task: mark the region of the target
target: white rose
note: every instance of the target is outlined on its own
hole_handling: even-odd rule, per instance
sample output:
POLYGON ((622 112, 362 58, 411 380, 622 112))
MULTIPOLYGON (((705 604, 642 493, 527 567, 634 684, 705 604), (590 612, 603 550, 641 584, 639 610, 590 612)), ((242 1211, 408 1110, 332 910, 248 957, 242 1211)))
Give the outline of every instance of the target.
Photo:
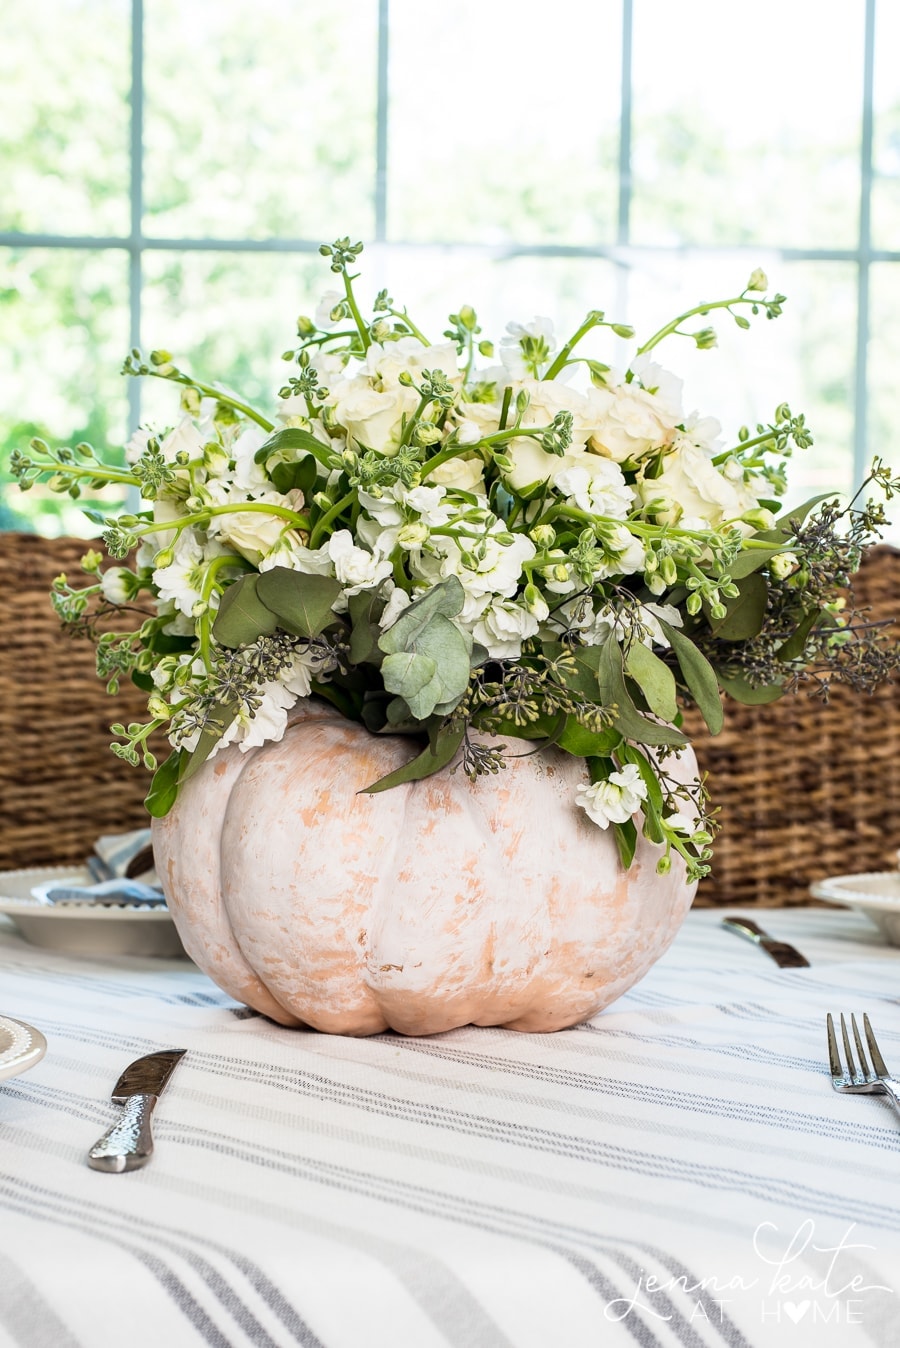
POLYGON ((655 499, 662 499, 669 503, 658 515, 660 522, 676 524, 683 516, 702 521, 708 526, 717 527, 725 521, 739 518, 745 511, 756 508, 758 501, 743 479, 743 471, 739 469, 738 480, 733 482, 697 446, 686 444, 664 456, 661 475, 653 479, 638 478, 636 488, 643 504, 655 499))
POLYGON ((576 804, 584 810, 595 824, 604 829, 611 823, 624 823, 628 821, 647 797, 647 789, 635 764, 627 764, 621 770, 611 773, 607 781, 581 786, 576 791, 576 804))
POLYGON ((513 659, 521 656, 522 641, 534 635, 540 630, 537 618, 527 610, 511 602, 494 600, 473 628, 474 640, 486 648, 490 657, 494 659, 513 659))
POLYGON ((682 406, 683 380, 654 362, 650 356, 645 354, 635 357, 630 366, 632 373, 638 380, 642 389, 653 394, 659 407, 667 413, 676 424, 682 422, 682 406))
POLYGON ((331 536, 326 546, 337 577, 344 589, 344 594, 348 597, 366 589, 373 588, 391 574, 392 565, 390 560, 376 553, 371 553, 356 546, 349 530, 339 530, 331 536))
POLYGON ((453 457, 429 472, 428 481, 445 487, 480 495, 486 495, 483 462, 477 454, 453 457))
POLYGON ((619 386, 611 390, 592 389, 590 401, 595 420, 589 439, 589 445, 599 453, 620 463, 630 459, 636 460, 659 448, 670 444, 674 438, 676 422, 660 400, 653 394, 632 384, 619 386))
POLYGON ((393 456, 398 450, 402 436, 404 420, 412 417, 418 406, 419 398, 415 390, 398 385, 383 392, 376 391, 365 378, 342 382, 335 391, 334 411, 336 419, 345 429, 349 437, 358 444, 387 456, 393 456))

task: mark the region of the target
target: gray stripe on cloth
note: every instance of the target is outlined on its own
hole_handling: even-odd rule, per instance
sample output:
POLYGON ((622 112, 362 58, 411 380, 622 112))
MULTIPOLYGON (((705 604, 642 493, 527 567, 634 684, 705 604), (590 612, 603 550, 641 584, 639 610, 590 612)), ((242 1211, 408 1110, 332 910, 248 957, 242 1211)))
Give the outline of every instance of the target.
POLYGON ((80 1348, 79 1342, 59 1318, 38 1289, 8 1255, 0 1250, 0 1322, 13 1340, 24 1348, 80 1348))
MULTIPOLYGON (((353 1246, 389 1269, 405 1287, 411 1299, 456 1348, 515 1348, 489 1313, 454 1273, 426 1252, 404 1246, 382 1236, 373 1240, 354 1230, 317 1219, 304 1220, 302 1213, 251 1200, 242 1194, 240 1204, 242 1212, 249 1208, 292 1225, 315 1231, 343 1244, 353 1246), (454 1334, 449 1333, 447 1317, 451 1316, 454 1334)), ((176 1235, 222 1252, 236 1264, 304 1348, 321 1348, 318 1339, 265 1274, 242 1256, 237 1256, 208 1238, 179 1230, 176 1235)), ((227 1191, 186 1181, 182 1178, 161 1183, 159 1171, 147 1176, 153 1188, 170 1188, 180 1196, 189 1191, 207 1201, 227 1207, 227 1191)), ((8 1132, 10 1142, 47 1154, 47 1146, 23 1131, 0 1127, 0 1137, 8 1132)), ((81 1160, 81 1153, 72 1148, 57 1146, 53 1152, 69 1160, 81 1160)), ((121 1221, 120 1214, 110 1209, 100 1209, 106 1221, 121 1221)), ((142 1218, 141 1229, 174 1230, 142 1218)), ((67 1202, 67 1195, 58 1195, 67 1202)))
MULTIPOLYGON (((233 1341, 224 1334, 155 1249, 147 1250, 126 1235, 135 1231, 134 1222, 119 1217, 113 1209, 103 1209, 95 1203, 83 1205, 70 1196, 0 1174, 0 1194, 6 1194, 9 1207, 36 1218, 67 1226, 128 1251, 153 1273, 187 1318, 213 1348, 233 1348, 233 1341)), ((246 1334, 251 1343, 262 1348, 281 1348, 212 1264, 172 1239, 157 1238, 155 1243, 169 1253, 182 1257, 195 1271, 223 1308, 246 1334)), ((300 1337, 294 1334, 294 1340, 307 1348, 324 1348, 319 1339, 309 1331, 300 1337)), ((143 1237, 154 1224, 141 1221, 139 1230, 143 1237)), ((306 1327, 298 1315, 297 1320, 305 1332, 306 1327)))

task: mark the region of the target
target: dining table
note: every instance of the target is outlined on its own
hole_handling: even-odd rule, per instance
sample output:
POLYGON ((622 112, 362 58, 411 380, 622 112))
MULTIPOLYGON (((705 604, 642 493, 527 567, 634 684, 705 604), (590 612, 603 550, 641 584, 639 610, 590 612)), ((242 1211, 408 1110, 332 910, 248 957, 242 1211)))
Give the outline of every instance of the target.
POLYGON ((32 1025, 48 1042, 42 1060, 0 1083, 0 1348, 179 1348, 302 1345, 306 1348, 588 1348, 599 1345, 759 1348, 900 1344, 900 1117, 885 1095, 834 1092, 826 1047, 826 1014, 868 1014, 887 1064, 900 1074, 900 951, 858 910, 821 907, 692 910, 668 951, 636 986, 587 1023, 548 1035, 472 1025, 420 1039, 390 1032, 357 1038, 282 1027, 232 1000, 187 959, 63 952, 27 942, 13 921, 0 917, 0 1013, 32 1025), (185 1050, 155 1108, 155 1151, 145 1166, 121 1174, 89 1167, 87 1153, 120 1112, 110 1091, 131 1060, 168 1048, 185 1050), (809 967, 779 968, 763 951, 722 927, 723 914, 743 912, 804 952, 809 967))

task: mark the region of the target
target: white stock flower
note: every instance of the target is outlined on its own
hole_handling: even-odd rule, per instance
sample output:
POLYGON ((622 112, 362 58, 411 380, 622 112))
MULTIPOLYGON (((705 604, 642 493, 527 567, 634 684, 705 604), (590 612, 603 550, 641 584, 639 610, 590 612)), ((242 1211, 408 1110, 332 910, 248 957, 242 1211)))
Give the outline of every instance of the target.
POLYGON ((133 465, 143 454, 147 448, 149 440, 153 432, 146 428, 140 427, 133 432, 124 449, 126 464, 133 465))
POLYGON ((533 369, 527 361, 523 347, 523 338, 526 343, 545 343, 547 354, 552 354, 556 348, 554 325, 550 318, 538 316, 525 325, 510 321, 506 326, 506 335, 501 340, 500 358, 504 368, 511 379, 525 379, 534 373, 533 369))
POLYGON ((158 589, 159 599, 164 602, 172 602, 185 617, 192 617, 194 607, 201 598, 201 592, 205 571, 203 550, 190 530, 185 530, 179 535, 174 548, 174 558, 170 564, 154 571, 153 580, 158 589))
POLYGON ((405 372, 409 374, 418 383, 424 370, 443 372, 453 385, 460 385, 463 377, 455 344, 447 342, 429 346, 424 345, 416 338, 411 336, 381 344, 373 342, 366 353, 366 370, 371 377, 379 381, 383 389, 396 386, 400 375, 405 372))
POLYGON ((621 824, 629 820, 647 797, 647 789, 635 764, 626 764, 622 769, 611 773, 607 781, 581 786, 576 790, 576 802, 600 828, 607 829, 610 823, 621 824))
POLYGON ((235 464, 231 479, 238 489, 249 492, 266 491, 271 485, 262 465, 255 462, 255 455, 268 438, 268 433, 254 424, 244 429, 231 447, 231 455, 235 464))
POLYGON ((336 290, 329 290, 322 295, 315 311, 314 320, 317 327, 326 330, 330 330, 335 327, 340 318, 340 314, 336 317, 332 316, 334 310, 340 306, 346 297, 336 290))
POLYGON ((631 363, 630 369, 639 382, 642 389, 653 394, 660 408, 669 414, 677 424, 682 421, 682 406, 683 380, 654 362, 650 355, 637 355, 631 363))
POLYGON ((173 463, 179 453, 186 453, 189 459, 202 457, 204 438, 192 419, 186 416, 160 443, 160 453, 167 463, 173 463))
POLYGON ((634 502, 634 491, 627 484, 620 468, 614 461, 591 454, 585 454, 578 459, 574 466, 564 468, 553 476, 552 482, 555 489, 567 498, 568 502, 589 513, 621 519, 625 519, 634 502))
MULTIPOLYGON (((441 568, 441 576, 457 575, 467 593, 474 597, 494 594, 509 597, 515 593, 522 571, 522 563, 535 557, 536 547, 532 540, 521 534, 514 535, 511 543, 503 544, 490 534, 478 542, 477 550, 472 549, 476 564, 474 569, 465 565, 459 547, 451 540, 441 540, 448 552, 441 568)), ((502 524, 498 521, 495 530, 502 533, 502 524)))
POLYGON ((330 538, 326 546, 337 578, 343 587, 345 596, 349 597, 365 589, 373 588, 391 574, 392 566, 390 559, 357 547, 349 530, 338 530, 330 538))
POLYGON ((410 595, 401 587, 396 585, 391 581, 386 581, 391 588, 387 603, 379 621, 379 627, 384 630, 390 627, 412 602, 410 595))
POLYGON ((289 530, 282 534, 274 548, 262 558, 258 565, 259 572, 264 572, 279 566, 308 574, 333 575, 334 569, 327 546, 312 550, 303 544, 296 533, 289 530))
POLYGON ((534 614, 517 604, 502 600, 493 600, 473 627, 473 639, 486 648, 489 656, 494 659, 514 659, 521 655, 522 641, 538 633, 539 623, 534 614))
POLYGON ((452 505, 443 503, 446 496, 446 488, 442 485, 421 485, 406 492, 404 496, 404 504, 416 512, 423 523, 431 528, 440 527, 448 523, 455 513, 452 505))

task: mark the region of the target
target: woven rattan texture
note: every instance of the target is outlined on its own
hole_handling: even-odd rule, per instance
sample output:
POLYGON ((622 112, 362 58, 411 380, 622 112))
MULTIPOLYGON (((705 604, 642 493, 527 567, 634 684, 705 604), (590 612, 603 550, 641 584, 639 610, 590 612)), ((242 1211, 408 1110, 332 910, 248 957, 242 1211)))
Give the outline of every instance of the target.
MULTIPOLYGON (((765 707, 751 708, 727 704, 725 731, 711 739, 693 710, 686 719, 701 766, 708 772, 713 802, 721 806, 721 831, 716 841, 713 875, 700 883, 696 906, 751 904, 772 906, 808 903, 810 882, 829 875, 894 868, 896 848, 900 847, 900 720, 897 684, 890 684, 870 696, 835 687, 827 704, 803 692, 765 707)), ((900 552, 882 545, 870 551, 853 583, 858 604, 869 608, 872 620, 900 617, 900 552)))
POLYGON ((150 774, 128 766, 109 752, 111 722, 146 719, 146 697, 129 683, 120 697, 110 698, 95 673, 94 646, 87 640, 64 636, 48 599, 52 580, 63 570, 75 579, 80 558, 90 545, 76 539, 49 540, 26 534, 0 533, 0 856, 0 869, 84 860, 98 835, 147 825, 142 805, 150 774))
MULTIPOLYGON (((759 709, 729 704, 724 733, 711 740, 694 712, 687 718, 701 764, 709 773, 714 802, 721 806, 722 829, 717 842, 713 876, 702 882, 696 903, 776 905, 807 902, 809 882, 825 875, 891 867, 900 839, 900 724, 895 685, 867 698, 838 687, 827 704, 802 694, 759 709)), ((0 532, 0 869, 84 858, 95 836, 146 825, 142 802, 149 778, 143 769, 131 769, 109 753, 110 722, 145 717, 144 695, 126 685, 121 697, 110 699, 95 674, 93 645, 63 636, 47 596, 53 577, 63 570, 75 574, 85 543, 0 532)), ((900 552, 882 546, 870 552, 856 580, 857 597, 877 619, 900 614, 900 552)))

